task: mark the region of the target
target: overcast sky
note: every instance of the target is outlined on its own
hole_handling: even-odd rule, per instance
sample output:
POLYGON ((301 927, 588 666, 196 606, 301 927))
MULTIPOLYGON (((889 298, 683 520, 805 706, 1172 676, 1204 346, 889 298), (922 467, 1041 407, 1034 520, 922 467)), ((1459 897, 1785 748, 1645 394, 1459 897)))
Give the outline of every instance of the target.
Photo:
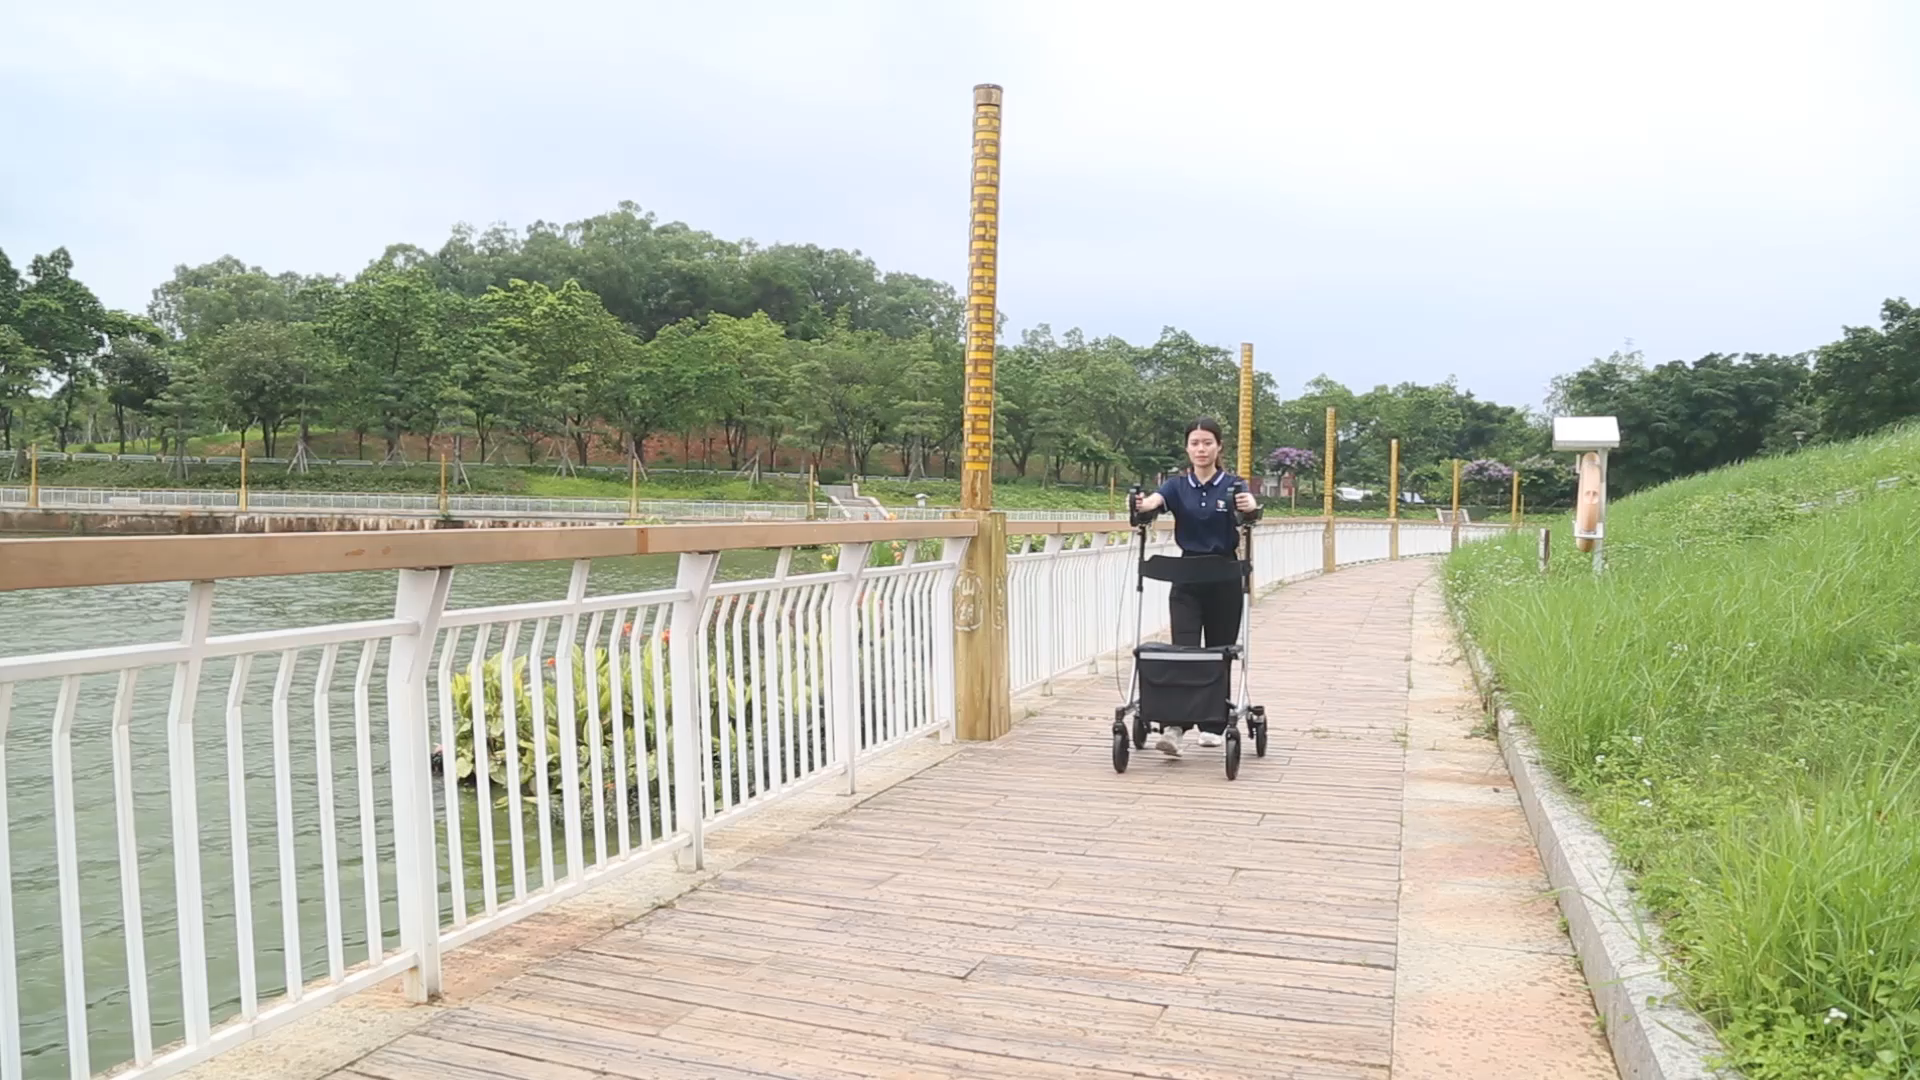
POLYGON ((915 3, 361 2, 310 4, 0 0, 0 244, 16 261, 61 244, 107 303, 139 311, 173 266, 231 254, 273 270, 355 273, 392 241, 437 247, 454 223, 573 221, 626 200, 725 237, 859 248, 882 266, 964 283, 972 85, 1006 87, 1000 304, 1015 331, 1041 322, 1144 341, 1169 324, 1228 348, 1247 340, 1286 393, 1323 371, 1353 386, 1454 376, 1485 398, 1535 405, 1551 376, 1632 341, 1657 362, 1717 351, 1802 351, 1876 319, 1882 298, 1920 292, 1920 5, 1900 0, 1341 3, 915 3))

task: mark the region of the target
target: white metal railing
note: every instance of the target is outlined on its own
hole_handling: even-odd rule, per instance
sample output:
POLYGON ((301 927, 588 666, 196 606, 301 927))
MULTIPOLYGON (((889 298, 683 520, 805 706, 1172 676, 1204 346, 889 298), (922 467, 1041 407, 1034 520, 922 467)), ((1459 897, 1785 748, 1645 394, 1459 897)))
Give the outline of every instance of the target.
POLYGON ((672 587, 602 596, 588 592, 589 560, 576 560, 564 593, 501 606, 452 609, 446 599, 457 569, 400 570, 390 618, 223 636, 210 633, 220 582, 190 584, 177 640, 0 659, 0 1078, 93 1073, 93 1054, 131 1059, 133 1076, 162 1077, 376 982, 404 974, 416 999, 438 987, 440 954, 666 852, 698 863, 705 831, 831 777, 853 789, 858 762, 907 740, 953 728, 953 589, 967 538, 895 543, 844 542, 821 566, 818 550, 780 549, 770 578, 716 581, 717 554, 681 554, 672 587), (59 986, 61 1000, 23 1011, 22 991, 59 986), (117 876, 115 905, 96 886, 117 876), (56 889, 32 889, 34 874, 57 880, 56 889), (166 949, 148 927, 176 930, 166 949))
MULTIPOLYGON (((231 634, 211 633, 221 581, 188 583, 175 639, 0 658, 0 1080, 93 1072, 95 1054, 141 1078, 167 1075, 368 986, 401 975, 415 1000, 438 988, 441 954, 667 852, 697 866, 706 832, 829 778, 853 790, 859 763, 906 740, 953 731, 955 594, 971 522, 936 525, 776 526, 837 531, 838 549, 782 547, 764 577, 722 581, 714 552, 678 554, 671 585, 597 595, 589 590, 590 560, 576 558, 564 586, 525 584, 509 604, 460 608, 447 603, 458 568, 397 570, 390 611, 374 619, 231 634), (930 540, 882 540, 909 529, 930 540)), ((1070 522, 1023 541, 1008 559, 1009 683, 1019 693, 1130 645, 1136 612, 1150 635, 1165 631, 1167 585, 1150 581, 1136 609, 1134 534, 1123 524, 1070 522)), ((1321 569, 1324 522, 1284 520, 1255 529, 1256 591, 1321 569)), ((1387 558, 1386 523, 1339 522, 1334 545, 1341 565, 1387 558)), ((1453 542, 1449 526, 1402 523, 1402 555, 1446 552, 1453 542)), ((605 541, 567 529, 519 543, 616 545, 617 536, 674 530, 609 530, 605 541)), ((1505 531, 1497 526, 1461 527, 1461 543, 1505 531)), ((1154 532, 1149 555, 1172 550, 1165 531, 1154 532)), ((254 538, 284 560, 288 539, 254 538)))
MULTIPOLYGON (((1085 533, 1072 533, 1070 525, 1043 535, 1022 536, 1018 522, 1008 524, 1017 546, 1008 558, 1009 682, 1015 693, 1040 687, 1067 673, 1087 670, 1101 656, 1129 648, 1137 622, 1143 635, 1164 634, 1168 627, 1168 584, 1149 579, 1137 595, 1133 584, 1139 553, 1132 531, 1103 518, 1085 533)), ((1254 529, 1253 587, 1257 596, 1282 583, 1323 570, 1325 519, 1281 519, 1254 529)), ((1335 529, 1336 566, 1389 559, 1393 522, 1341 519, 1335 529)), ((1453 549, 1452 526, 1402 521, 1398 527, 1402 557, 1443 554, 1453 549)), ((1168 533, 1156 529, 1148 545, 1147 556, 1178 553, 1168 533)), ((1461 526, 1460 543, 1504 534, 1502 526, 1461 526)))
MULTIPOLYGON (((636 508, 625 499, 547 498, 521 496, 449 495, 448 511, 456 516, 533 517, 574 517, 624 521, 634 516, 689 521, 806 520, 807 508, 804 503, 742 502, 690 500, 640 500, 636 508)), ((126 510, 239 510, 238 491, 74 488, 42 486, 38 494, 42 509, 126 510)), ((326 515, 347 514, 431 515, 439 512, 438 495, 253 491, 248 496, 248 510, 255 512, 289 512, 326 515)), ((29 498, 25 487, 0 487, 0 506, 25 506, 29 498)))

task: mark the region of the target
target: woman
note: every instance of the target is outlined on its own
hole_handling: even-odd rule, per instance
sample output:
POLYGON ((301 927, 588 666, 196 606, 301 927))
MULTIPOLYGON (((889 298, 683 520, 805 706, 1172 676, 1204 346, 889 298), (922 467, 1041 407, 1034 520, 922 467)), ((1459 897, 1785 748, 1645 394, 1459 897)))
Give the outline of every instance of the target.
MULTIPOLYGON (((1218 461, 1222 448, 1221 428, 1215 420, 1203 417, 1188 425, 1187 451, 1192 467, 1188 473, 1171 477, 1156 492, 1135 496, 1131 510, 1135 521, 1149 521, 1163 509, 1172 511, 1175 524, 1175 540, 1184 556, 1235 556, 1239 537, 1235 512, 1252 513, 1258 505, 1241 478, 1220 470, 1218 461)), ((1232 580, 1170 586, 1170 625, 1174 644, 1213 647, 1237 643, 1242 616, 1242 581, 1232 580)), ((1186 729, 1163 726, 1157 747, 1167 755, 1178 756, 1186 729)), ((1220 745, 1221 735, 1202 732, 1199 740, 1202 746, 1220 745)))

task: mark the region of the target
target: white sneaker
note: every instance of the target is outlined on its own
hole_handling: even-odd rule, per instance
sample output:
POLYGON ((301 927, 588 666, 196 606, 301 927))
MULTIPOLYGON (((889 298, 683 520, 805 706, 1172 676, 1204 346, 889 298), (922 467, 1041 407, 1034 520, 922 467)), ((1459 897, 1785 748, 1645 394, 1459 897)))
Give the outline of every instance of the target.
POLYGON ((1185 735, 1185 729, 1178 727, 1167 728, 1163 727, 1155 746, 1166 755, 1176 757, 1180 756, 1182 743, 1185 735))
POLYGON ((1198 744, 1203 747, 1217 747, 1222 745, 1224 741, 1223 735, 1219 733, 1207 732, 1202 731, 1198 736, 1198 744))

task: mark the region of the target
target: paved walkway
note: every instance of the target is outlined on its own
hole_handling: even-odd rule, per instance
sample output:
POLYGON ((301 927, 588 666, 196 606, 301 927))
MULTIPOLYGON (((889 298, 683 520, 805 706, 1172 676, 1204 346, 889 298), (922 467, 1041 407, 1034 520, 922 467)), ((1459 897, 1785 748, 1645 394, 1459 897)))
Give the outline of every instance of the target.
POLYGON ((1610 1077, 1614 1074, 1493 743, 1470 735, 1477 719, 1423 560, 1352 568, 1287 588, 1255 609, 1255 693, 1274 719, 1272 752, 1226 782, 1218 750, 1190 746, 1181 760, 1138 752, 1125 776, 1112 773, 1107 729, 1117 696, 1111 675, 1069 684, 998 744, 967 746, 812 829, 767 842, 660 910, 585 934, 518 973, 458 986, 467 949, 449 958, 449 1002, 335 1076, 343 1080, 667 1078, 1165 1078, 1169 1080, 1610 1077))

